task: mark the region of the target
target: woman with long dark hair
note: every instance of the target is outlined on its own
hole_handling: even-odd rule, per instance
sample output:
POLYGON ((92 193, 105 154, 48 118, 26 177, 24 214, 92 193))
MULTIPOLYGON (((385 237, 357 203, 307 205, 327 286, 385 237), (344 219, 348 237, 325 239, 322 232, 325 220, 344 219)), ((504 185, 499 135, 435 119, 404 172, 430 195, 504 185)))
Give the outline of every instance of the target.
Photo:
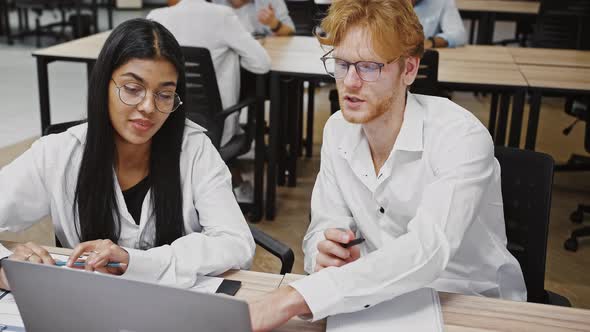
MULTIPOLYGON (((88 122, 74 127, 63 133, 43 137, 21 156, 0 171, 0 230, 18 231, 30 226, 46 215, 51 215, 57 238, 64 247, 75 247, 67 263, 70 267, 82 255, 87 254, 85 269, 121 275, 126 278, 190 287, 195 283, 198 274, 218 274, 232 268, 248 268, 254 253, 255 245, 248 227, 232 193, 230 173, 202 128, 186 119, 182 102, 185 96, 185 70, 181 48, 171 33, 158 23, 140 18, 121 23, 108 37, 93 69, 88 89, 88 122), (120 263, 118 267, 107 267, 108 262, 120 263)), ((28 243, 19 245, 11 252, 0 245, 0 257, 54 265, 52 257, 39 245, 28 243)), ((0 287, 8 288, 3 270, 0 274, 0 287)))

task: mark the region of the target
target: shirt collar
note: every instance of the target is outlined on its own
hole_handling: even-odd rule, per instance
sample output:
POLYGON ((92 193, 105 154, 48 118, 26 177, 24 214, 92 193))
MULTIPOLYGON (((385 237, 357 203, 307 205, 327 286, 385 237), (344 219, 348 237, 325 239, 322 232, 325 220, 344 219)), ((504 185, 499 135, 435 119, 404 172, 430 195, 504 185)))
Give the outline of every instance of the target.
POLYGON ((425 111, 423 105, 419 103, 415 96, 409 92, 407 93, 406 106, 402 126, 396 140, 393 150, 414 151, 423 151, 423 136, 425 111))
MULTIPOLYGON (((423 130, 425 113, 424 106, 420 104, 413 94, 408 91, 406 99, 406 106, 402 126, 395 142, 393 150, 414 151, 423 151, 423 130)), ((346 132, 339 145, 338 149, 344 159, 349 160, 355 153, 355 151, 363 139, 365 139, 361 124, 352 124, 345 121, 350 128, 346 132)))

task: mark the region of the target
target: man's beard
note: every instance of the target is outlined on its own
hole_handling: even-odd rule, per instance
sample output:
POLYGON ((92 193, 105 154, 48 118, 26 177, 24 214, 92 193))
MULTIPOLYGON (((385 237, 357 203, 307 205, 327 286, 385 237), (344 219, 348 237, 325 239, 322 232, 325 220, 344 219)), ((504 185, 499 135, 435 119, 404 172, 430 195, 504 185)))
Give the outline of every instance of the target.
MULTIPOLYGON (((380 101, 372 110, 368 112, 364 112, 363 117, 354 116, 357 111, 346 111, 342 112, 344 117, 348 122, 356 124, 363 124, 368 123, 378 118, 391 109, 394 102, 398 94, 395 93, 380 101)), ((340 97, 340 105, 345 105, 344 100, 340 97)))

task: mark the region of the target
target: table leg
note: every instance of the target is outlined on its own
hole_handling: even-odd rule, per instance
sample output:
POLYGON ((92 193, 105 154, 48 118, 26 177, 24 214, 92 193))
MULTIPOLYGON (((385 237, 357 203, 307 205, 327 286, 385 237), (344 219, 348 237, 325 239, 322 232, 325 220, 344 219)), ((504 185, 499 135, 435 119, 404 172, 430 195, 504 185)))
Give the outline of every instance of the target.
POLYGON ((48 86, 48 65, 49 61, 44 57, 40 57, 36 57, 37 63, 38 86, 39 90, 40 111, 41 125, 41 134, 43 134, 46 128, 51 124, 50 113, 49 89, 48 86))
POLYGON ((269 136, 268 163, 267 170, 267 185, 265 209, 266 209, 266 220, 273 220, 275 216, 276 210, 277 160, 277 156, 279 145, 280 112, 280 75, 276 73, 270 73, 270 97, 271 101, 270 106, 269 128, 270 126, 269 136))
POLYGON ((537 90, 533 90, 531 96, 530 106, 530 110, 527 128, 526 136, 525 149, 531 150, 535 150, 537 132, 538 128, 540 114, 541 100, 541 92, 537 90))
POLYGON ((291 97, 289 103, 289 121, 288 125, 290 128, 289 142, 288 169, 288 187, 295 187, 297 180, 297 162, 299 158, 300 152, 302 130, 300 125, 302 116, 302 92, 303 81, 294 78, 291 84, 292 88, 290 89, 291 97))
POLYGON ((266 93, 266 79, 265 75, 256 75, 256 97, 260 99, 255 106, 255 153, 254 164, 255 168, 254 173, 254 208, 252 212, 252 222, 258 222, 262 217, 264 209, 264 199, 263 195, 264 175, 265 149, 264 133, 265 129, 265 120, 264 116, 265 112, 264 105, 264 100, 266 93))
POLYGON ((510 95, 506 93, 503 93, 500 98, 500 107, 499 111, 497 131, 495 139, 495 145, 504 146, 506 143, 506 136, 508 117, 510 102, 510 95))
POLYGON ((511 124, 509 133, 509 137, 508 146, 515 147, 519 148, 522 129, 523 113, 525 101, 525 95, 526 91, 525 89, 521 89, 514 94, 513 99, 513 103, 511 120, 511 124))
POLYGON ((491 98, 490 114, 488 126, 488 129, 492 138, 495 140, 496 130, 497 121, 498 107, 498 94, 496 93, 492 93, 491 98))
POLYGON ((308 93, 307 116, 306 141, 306 145, 305 149, 306 153, 306 158, 311 158, 312 156, 313 145, 314 125, 314 109, 315 97, 316 81, 311 79, 308 83, 308 93))
POLYGON ((108 0, 107 3, 108 20, 108 24, 109 30, 113 29, 113 9, 115 5, 115 0, 108 0))

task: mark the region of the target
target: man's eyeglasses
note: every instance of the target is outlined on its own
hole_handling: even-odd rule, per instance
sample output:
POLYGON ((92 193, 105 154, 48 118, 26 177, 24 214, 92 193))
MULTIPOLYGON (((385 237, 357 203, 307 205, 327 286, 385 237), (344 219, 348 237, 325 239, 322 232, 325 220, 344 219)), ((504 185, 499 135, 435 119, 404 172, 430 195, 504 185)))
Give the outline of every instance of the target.
MULTIPOLYGON (((333 49, 320 58, 324 65, 326 72, 332 77, 336 79, 341 79, 345 78, 351 65, 355 67, 357 73, 362 81, 371 82, 377 81, 380 77, 381 72, 385 64, 371 61, 366 61, 350 62, 333 56, 329 56, 333 51, 333 49)), ((397 58, 387 63, 388 64, 398 61, 401 56, 398 56, 397 58)))
MULTIPOLYGON (((136 83, 127 83, 119 87, 113 78, 112 80, 118 90, 118 96, 123 103, 129 106, 136 106, 144 100, 147 94, 146 88, 140 84, 136 83)), ((162 113, 168 114, 174 112, 183 103, 175 92, 171 91, 163 91, 153 94, 155 98, 155 105, 157 110, 162 113)))

